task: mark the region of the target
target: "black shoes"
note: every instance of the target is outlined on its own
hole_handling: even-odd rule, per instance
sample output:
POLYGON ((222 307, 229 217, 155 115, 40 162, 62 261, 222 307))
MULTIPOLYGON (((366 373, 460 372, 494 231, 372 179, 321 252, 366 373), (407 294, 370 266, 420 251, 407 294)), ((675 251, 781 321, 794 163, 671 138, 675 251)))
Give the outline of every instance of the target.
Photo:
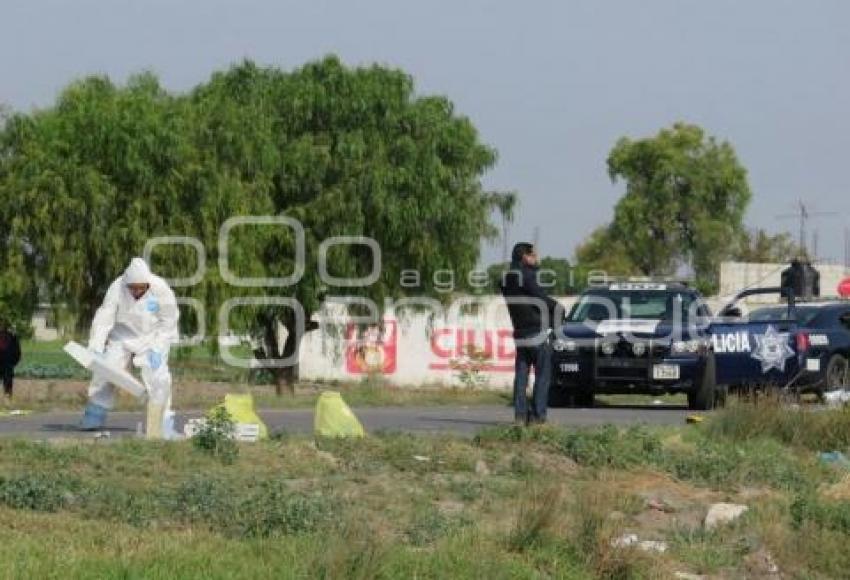
POLYGON ((542 425, 546 424, 546 417, 538 417, 534 415, 530 412, 529 412, 524 415, 519 414, 515 414, 514 425, 521 426, 525 426, 542 425))
POLYGON ((527 418, 527 425, 531 426, 538 425, 542 425, 546 424, 546 417, 539 417, 529 414, 527 418))

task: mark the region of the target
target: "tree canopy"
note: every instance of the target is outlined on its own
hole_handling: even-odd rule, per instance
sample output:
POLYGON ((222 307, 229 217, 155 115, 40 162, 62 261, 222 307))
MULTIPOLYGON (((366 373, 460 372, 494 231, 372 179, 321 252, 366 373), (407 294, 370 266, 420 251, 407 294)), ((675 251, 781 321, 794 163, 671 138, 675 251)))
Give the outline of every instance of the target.
POLYGON ((650 138, 639 139, 621 138, 612 149, 607 160, 609 175, 614 182, 625 181, 626 191, 615 207, 614 218, 610 226, 596 231, 579 251, 587 259, 617 268, 630 267, 642 275, 670 275, 683 265, 692 267, 698 284, 707 290, 716 286, 719 261, 732 255, 743 232, 743 218, 751 196, 745 171, 729 142, 719 142, 695 125, 678 123, 650 138), (614 265, 605 263, 617 257, 614 265), (604 247, 617 243, 607 252, 604 247))

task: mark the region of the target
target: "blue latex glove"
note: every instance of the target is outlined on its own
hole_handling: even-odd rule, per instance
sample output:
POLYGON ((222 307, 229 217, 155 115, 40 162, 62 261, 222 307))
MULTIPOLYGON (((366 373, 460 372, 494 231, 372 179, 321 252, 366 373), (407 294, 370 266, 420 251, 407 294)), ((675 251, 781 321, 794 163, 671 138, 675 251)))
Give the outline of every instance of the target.
POLYGON ((156 370, 161 366, 163 359, 162 354, 154 350, 148 351, 148 363, 151 369, 156 370))

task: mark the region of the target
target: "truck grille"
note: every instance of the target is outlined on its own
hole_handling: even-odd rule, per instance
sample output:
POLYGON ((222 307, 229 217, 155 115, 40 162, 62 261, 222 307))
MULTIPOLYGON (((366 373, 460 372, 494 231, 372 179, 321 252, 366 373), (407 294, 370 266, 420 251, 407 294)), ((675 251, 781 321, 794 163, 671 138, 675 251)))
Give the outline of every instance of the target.
POLYGON ((648 341, 642 341, 643 351, 640 356, 636 355, 632 343, 625 340, 621 340, 614 344, 614 352, 606 355, 602 349, 602 341, 597 344, 595 361, 596 377, 603 380, 638 381, 649 381, 649 372, 652 359, 660 355, 663 348, 648 341))
POLYGON ((614 380, 644 380, 648 379, 648 373, 646 368, 624 368, 599 366, 597 369, 597 376, 599 379, 614 380))

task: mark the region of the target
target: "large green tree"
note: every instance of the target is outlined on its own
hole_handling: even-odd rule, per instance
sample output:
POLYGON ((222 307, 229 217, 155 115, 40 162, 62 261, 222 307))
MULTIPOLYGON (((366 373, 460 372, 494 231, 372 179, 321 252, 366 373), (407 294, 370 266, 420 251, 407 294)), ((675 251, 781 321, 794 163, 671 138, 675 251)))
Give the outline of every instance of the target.
POLYGON ((94 77, 74 83, 62 92, 55 106, 29 115, 19 114, 9 120, 3 132, 2 193, 15 212, 9 230, 15 238, 23 241, 34 257, 35 269, 31 272, 52 302, 63 305, 82 331, 87 326, 110 281, 123 269, 131 256, 140 254, 147 238, 169 233, 173 214, 192 208, 184 187, 182 169, 189 154, 173 98, 164 92, 153 76, 147 74, 132 78, 125 88, 116 87, 106 78, 94 77))
POLYGON ((682 264, 689 264, 693 269, 698 284, 705 289, 716 288, 719 262, 733 254, 743 229, 743 217, 751 196, 745 170, 729 142, 719 142, 695 125, 676 124, 671 128, 662 130, 654 137, 635 140, 627 138, 620 139, 610 153, 607 162, 609 174, 612 180, 626 182, 626 193, 616 206, 612 229, 613 236, 623 242, 628 259, 645 275, 673 274, 682 264))
MULTIPOLYGON (((35 253, 25 238, 21 236, 16 227, 21 221, 19 200, 4 186, 10 178, 8 165, 4 161, 10 156, 10 151, 5 141, 0 138, 0 218, 0 284, 0 326, 9 326, 22 336, 27 336, 32 332, 31 324, 32 316, 38 304, 39 294, 38 280, 34 273, 36 262, 35 253)), ((0 136, 4 135, 12 116, 11 110, 0 104, 0 136)))
MULTIPOLYGON (((445 97, 416 95, 412 78, 401 71, 377 66, 351 69, 332 56, 291 72, 246 62, 216 74, 186 95, 169 95, 150 74, 138 76, 121 88, 104 78, 84 79, 65 90, 54 107, 28 115, 13 116, 3 133, 3 195, 17 200, 20 218, 13 229, 33 251, 50 297, 74 308, 83 329, 112 279, 152 236, 185 235, 201 239, 210 267, 202 282, 179 292, 202 301, 209 332, 216 333, 220 305, 232 297, 295 298, 310 321, 327 296, 338 294, 372 299, 381 307, 384 299, 414 295, 440 297, 433 273, 447 269, 462 274, 476 266, 481 239, 498 234, 490 220, 495 210, 509 216, 514 197, 482 189, 481 177, 496 162, 495 150, 482 143, 474 126, 445 97), (275 287, 242 287, 227 283, 218 267, 220 227, 230 218, 240 216, 292 217, 303 226, 306 266, 298 283, 275 287), (382 256, 380 276, 365 287, 337 287, 321 280, 317 266, 320 243, 332 236, 363 236, 378 241, 382 256), (417 270, 419 285, 399 284, 404 270, 417 270)), ((232 229, 227 259, 232 273, 242 278, 284 277, 295 271, 295 239, 288 228, 244 225, 232 229)), ((289 307, 265 306, 234 311, 235 328, 262 337, 267 358, 296 355, 302 336, 289 307)), ((337 278, 366 276, 372 269, 372 251, 363 245, 340 245, 327 252, 327 271, 337 278)), ((192 253, 164 246, 154 254, 154 267, 170 276, 184 275, 195 266, 192 253)), ((276 370, 280 385, 293 378, 292 369, 276 370)))

